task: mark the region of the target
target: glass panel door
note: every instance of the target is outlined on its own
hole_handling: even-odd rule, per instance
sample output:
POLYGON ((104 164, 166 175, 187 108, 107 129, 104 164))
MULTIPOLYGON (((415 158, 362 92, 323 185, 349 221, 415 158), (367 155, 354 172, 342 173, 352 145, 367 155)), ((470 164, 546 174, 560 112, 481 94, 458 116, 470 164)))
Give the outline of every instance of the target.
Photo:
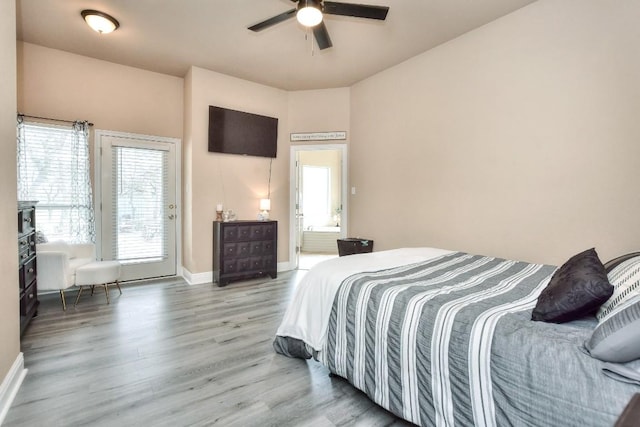
POLYGON ((119 260, 123 266, 122 280, 131 280, 172 275, 176 275, 176 219, 177 211, 175 201, 175 144, 108 136, 102 137, 102 258, 119 260))

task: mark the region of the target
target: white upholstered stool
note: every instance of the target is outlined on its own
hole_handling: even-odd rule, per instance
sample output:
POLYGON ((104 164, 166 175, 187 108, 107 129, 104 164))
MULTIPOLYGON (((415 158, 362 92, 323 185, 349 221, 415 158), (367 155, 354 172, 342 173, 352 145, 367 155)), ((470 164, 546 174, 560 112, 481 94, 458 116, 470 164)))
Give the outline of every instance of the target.
POLYGON ((95 261, 77 268, 76 270, 75 285, 80 287, 74 306, 77 305, 84 286, 91 286, 93 295, 93 287, 96 285, 103 285, 104 287, 108 305, 110 303, 108 285, 111 283, 115 283, 121 295, 122 292, 118 282, 121 266, 118 261, 95 261))

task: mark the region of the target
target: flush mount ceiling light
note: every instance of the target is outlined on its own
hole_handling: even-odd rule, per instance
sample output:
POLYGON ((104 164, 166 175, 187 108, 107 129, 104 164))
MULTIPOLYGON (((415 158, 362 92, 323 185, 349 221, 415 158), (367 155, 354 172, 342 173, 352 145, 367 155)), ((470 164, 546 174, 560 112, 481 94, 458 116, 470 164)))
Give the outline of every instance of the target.
POLYGON ((321 7, 319 2, 315 0, 300 0, 298 3, 296 17, 299 23, 306 27, 313 27, 321 23, 323 18, 321 7))
POLYGON ((95 31, 101 34, 111 33, 119 27, 119 23, 116 19, 109 15, 105 13, 99 11, 93 10, 84 10, 80 13, 88 25, 95 31))

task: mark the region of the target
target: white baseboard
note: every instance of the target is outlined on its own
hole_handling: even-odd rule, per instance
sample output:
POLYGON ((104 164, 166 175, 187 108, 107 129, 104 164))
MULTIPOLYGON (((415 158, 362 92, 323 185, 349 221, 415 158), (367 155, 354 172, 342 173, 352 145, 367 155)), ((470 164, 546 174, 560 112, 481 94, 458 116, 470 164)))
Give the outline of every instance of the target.
POLYGON ((192 285, 208 283, 212 283, 213 279, 213 272, 211 271, 200 273, 192 273, 184 267, 182 269, 182 276, 189 285, 192 285))
POLYGON ((18 355, 11 368, 0 385, 0 425, 2 424, 21 385, 27 373, 27 369, 24 369, 24 357, 22 351, 18 355))
POLYGON ((293 270, 293 263, 286 261, 288 262, 282 262, 277 264, 277 272, 281 272, 293 270))
MULTIPOLYGON (((187 284, 192 285, 208 283, 213 283, 213 272, 211 271, 199 273, 192 273, 188 270, 182 266, 182 276, 187 283, 187 284)), ((292 264, 289 262, 282 262, 277 264, 277 271, 279 272, 288 271, 292 269, 292 264)))

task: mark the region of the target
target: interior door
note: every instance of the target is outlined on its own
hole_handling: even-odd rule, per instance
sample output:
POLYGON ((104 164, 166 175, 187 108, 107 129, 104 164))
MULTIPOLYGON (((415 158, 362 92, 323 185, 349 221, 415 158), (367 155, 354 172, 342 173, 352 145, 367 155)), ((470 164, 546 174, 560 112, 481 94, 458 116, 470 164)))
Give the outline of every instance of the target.
POLYGON ((302 208, 302 169, 299 160, 299 153, 296 153, 295 168, 295 214, 295 257, 294 262, 295 264, 294 269, 299 268, 301 248, 302 248, 302 242, 304 214, 302 208))
POLYGON ((176 204, 176 177, 175 144, 154 140, 104 135, 100 138, 101 154, 101 249, 102 259, 111 259, 120 261, 122 265, 121 281, 133 280, 176 275, 176 216, 178 212, 176 204))
MULTIPOLYGON (((306 144, 304 145, 291 145, 290 150, 290 224, 290 256, 292 268, 296 269, 300 267, 300 259, 303 242, 305 213, 303 207, 304 203, 302 166, 305 162, 300 154, 308 152, 334 152, 339 160, 337 168, 340 170, 339 175, 335 181, 337 188, 333 189, 338 199, 332 202, 335 208, 336 222, 339 223, 341 237, 347 236, 347 210, 348 206, 347 189, 348 177, 346 168, 347 162, 347 144, 324 144, 312 145, 306 144)), ((308 197, 314 197, 313 193, 308 197)))

